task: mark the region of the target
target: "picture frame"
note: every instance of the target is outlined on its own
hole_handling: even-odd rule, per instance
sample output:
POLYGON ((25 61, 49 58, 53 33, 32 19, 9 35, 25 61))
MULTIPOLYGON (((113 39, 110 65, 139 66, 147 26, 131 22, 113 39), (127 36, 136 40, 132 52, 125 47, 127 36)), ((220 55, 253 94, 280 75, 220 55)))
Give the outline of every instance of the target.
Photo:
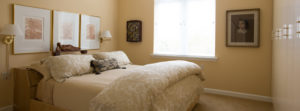
POLYGON ((13 49, 13 54, 37 53, 50 52, 51 31, 51 11, 46 9, 37 8, 19 5, 14 4, 13 7, 13 23, 19 26, 24 35, 19 35, 15 36, 14 40, 13 49))
POLYGON ((141 42, 142 40, 142 21, 138 20, 129 20, 131 21, 127 21, 127 42, 141 42))
POLYGON ((84 50, 99 49, 100 47, 100 17, 86 15, 84 14, 83 14, 79 17, 81 17, 80 37, 80 48, 84 50))
POLYGON ((242 10, 228 10, 226 14, 226 46, 229 47, 259 47, 260 45, 260 9, 246 9, 242 10))
POLYGON ((73 13, 61 11, 53 11, 53 44, 52 42, 53 48, 52 52, 53 51, 56 49, 58 41, 62 45, 71 45, 75 47, 79 47, 79 25, 80 25, 79 21, 80 17, 78 13, 73 13))

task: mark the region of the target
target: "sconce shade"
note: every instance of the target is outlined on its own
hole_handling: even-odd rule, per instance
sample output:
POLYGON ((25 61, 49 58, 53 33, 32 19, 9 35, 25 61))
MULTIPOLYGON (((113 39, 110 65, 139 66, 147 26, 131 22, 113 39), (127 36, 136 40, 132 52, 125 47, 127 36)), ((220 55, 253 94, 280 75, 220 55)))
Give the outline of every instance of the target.
POLYGON ((103 32, 101 36, 103 38, 112 38, 112 36, 110 32, 110 31, 107 30, 103 32))
POLYGON ((20 31, 22 30, 17 26, 19 25, 12 24, 8 24, 4 26, 0 33, 2 35, 7 35, 11 36, 20 35, 22 36, 24 34, 20 31))

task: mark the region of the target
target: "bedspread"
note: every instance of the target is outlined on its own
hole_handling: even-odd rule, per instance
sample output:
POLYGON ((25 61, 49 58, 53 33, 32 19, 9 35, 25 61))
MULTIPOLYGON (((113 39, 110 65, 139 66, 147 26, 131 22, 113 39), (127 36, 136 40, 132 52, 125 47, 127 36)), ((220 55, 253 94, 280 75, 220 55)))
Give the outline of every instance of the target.
POLYGON ((195 78, 199 78, 203 81, 204 79, 201 72, 201 68, 197 64, 190 62, 178 60, 177 61, 159 62, 160 63, 149 64, 139 68, 131 69, 133 70, 128 70, 124 72, 125 76, 116 80, 105 88, 95 97, 91 100, 90 105, 90 111, 149 111, 157 109, 153 102, 155 101, 155 97, 163 95, 164 91, 168 88, 187 77, 191 76, 195 76, 195 78))

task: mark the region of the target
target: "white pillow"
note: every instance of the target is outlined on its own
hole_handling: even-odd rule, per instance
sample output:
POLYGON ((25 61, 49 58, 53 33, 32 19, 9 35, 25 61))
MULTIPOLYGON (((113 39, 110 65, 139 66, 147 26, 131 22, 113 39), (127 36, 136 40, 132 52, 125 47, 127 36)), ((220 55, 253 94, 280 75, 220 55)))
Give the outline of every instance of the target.
POLYGON ((88 73, 92 72, 92 68, 90 66, 90 62, 94 59, 92 55, 63 55, 61 56, 53 56, 48 58, 46 62, 47 66, 50 71, 51 76, 57 81, 60 82, 62 82, 67 78, 74 76, 88 73))
POLYGON ((98 60, 108 59, 112 59, 113 58, 117 60, 118 61, 118 65, 124 65, 131 64, 131 62, 127 56, 123 51, 115 51, 111 52, 100 52, 93 54, 94 58, 98 60))

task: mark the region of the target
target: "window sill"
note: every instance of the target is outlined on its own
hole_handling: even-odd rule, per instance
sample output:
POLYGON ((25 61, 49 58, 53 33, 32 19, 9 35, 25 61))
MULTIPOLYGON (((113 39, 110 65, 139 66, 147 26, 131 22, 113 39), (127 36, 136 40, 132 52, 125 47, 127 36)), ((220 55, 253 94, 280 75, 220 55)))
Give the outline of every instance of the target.
POLYGON ((160 54, 152 54, 151 56, 155 58, 161 58, 176 59, 183 59, 190 60, 205 61, 210 61, 215 62, 219 59, 215 56, 194 56, 180 55, 176 55, 160 54))

